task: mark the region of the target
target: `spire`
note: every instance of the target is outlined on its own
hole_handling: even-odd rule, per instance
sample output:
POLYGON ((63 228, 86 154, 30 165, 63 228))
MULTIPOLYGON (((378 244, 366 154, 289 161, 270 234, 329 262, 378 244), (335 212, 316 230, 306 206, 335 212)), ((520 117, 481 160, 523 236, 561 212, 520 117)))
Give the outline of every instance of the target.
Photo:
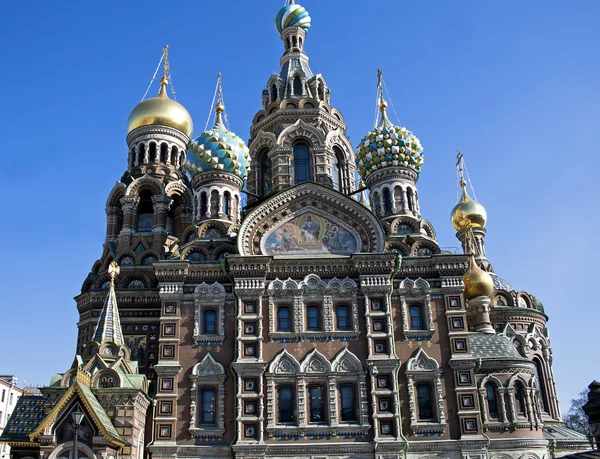
POLYGON ((387 103, 383 96, 383 92, 382 73, 381 69, 378 69, 378 86, 377 84, 378 92, 378 104, 381 116, 381 120, 379 123, 378 128, 384 129, 393 125, 389 120, 387 114, 387 103))
POLYGON ((218 74, 217 88, 218 94, 217 104, 215 107, 216 116, 215 125, 219 124, 224 125, 222 117, 225 107, 223 102, 222 79, 220 71, 218 74))
POLYGON ((158 95, 159 97, 168 98, 167 91, 168 82, 169 82, 168 76, 169 72, 168 49, 168 45, 165 45, 162 51, 163 53, 163 76, 160 82, 160 89, 158 95))
POLYGON ((118 264, 113 261, 110 265, 108 271, 110 278, 109 292, 106 299, 95 331, 93 340, 101 344, 107 342, 112 342, 117 345, 124 345, 124 340, 122 331, 114 286, 114 280, 119 275, 120 269, 118 264))

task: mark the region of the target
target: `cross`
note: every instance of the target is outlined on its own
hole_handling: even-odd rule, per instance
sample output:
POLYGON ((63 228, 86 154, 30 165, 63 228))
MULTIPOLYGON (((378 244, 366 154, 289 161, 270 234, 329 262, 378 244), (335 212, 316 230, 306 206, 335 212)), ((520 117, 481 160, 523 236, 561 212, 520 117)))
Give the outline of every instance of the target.
POLYGON ((457 152, 457 161, 456 165, 458 169, 460 178, 461 186, 467 185, 464 179, 464 170, 463 172, 464 162, 463 155, 458 149, 457 152))
POLYGON ((163 53, 163 62, 164 60, 163 69, 163 73, 165 78, 167 78, 169 71, 168 52, 168 45, 165 45, 165 46, 162 51, 163 53))
POLYGON ((218 97, 217 104, 221 104, 223 103, 222 96, 222 77, 220 71, 218 74, 217 88, 218 86, 218 97))

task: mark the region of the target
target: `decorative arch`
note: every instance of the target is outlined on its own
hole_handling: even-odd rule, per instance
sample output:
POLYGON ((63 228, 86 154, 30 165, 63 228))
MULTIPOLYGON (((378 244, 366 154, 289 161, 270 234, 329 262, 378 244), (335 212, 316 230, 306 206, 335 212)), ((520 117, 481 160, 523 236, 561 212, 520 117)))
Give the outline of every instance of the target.
POLYGON ((209 285, 205 282, 203 282, 197 286, 194 291, 194 296, 197 300, 201 298, 209 302, 215 301, 219 301, 226 296, 226 290, 224 286, 218 282, 214 282, 213 284, 209 285))
POLYGON ((113 206, 120 206, 119 200, 124 196, 125 196, 127 188, 124 183, 119 181, 115 185, 110 192, 106 202, 106 207, 113 206))
POLYGON ((111 369, 106 369, 96 373, 92 378, 91 385, 96 388, 106 388, 121 387, 121 383, 120 378, 117 372, 111 369))
POLYGON ((215 360, 209 351, 202 360, 193 367, 192 372, 192 376, 206 376, 225 375, 225 371, 224 366, 215 360))
POLYGON ((282 131, 277 138, 277 145, 286 147, 287 148, 292 148, 295 142, 301 139, 308 141, 310 147, 324 146, 326 142, 323 133, 317 128, 304 122, 300 118, 297 122, 289 126, 282 131))
POLYGON ((295 358, 292 354, 291 354, 284 348, 281 352, 276 355, 269 366, 269 373, 276 375, 279 374, 289 375, 292 374, 296 374, 300 372, 300 364, 295 358))
POLYGON ((314 290, 323 289, 327 288, 327 284, 317 275, 313 273, 311 273, 304 278, 299 284, 298 287, 299 289, 314 290))
POLYGON ((421 229, 424 234, 432 239, 436 239, 436 233, 433 226, 429 221, 425 219, 421 221, 421 229))
POLYGON ((172 197, 176 195, 180 196, 184 204, 193 204, 193 197, 192 193, 188 187, 184 184, 182 180, 179 180, 168 183, 165 188, 164 192, 167 196, 172 197))
POLYGON ((406 367, 406 371, 434 371, 439 370, 439 363, 433 358, 428 356, 426 352, 420 347, 415 355, 407 361, 406 367))
POLYGON ((164 194, 163 185, 158 179, 147 174, 146 174, 131 182, 127 188, 126 192, 126 196, 139 196, 140 192, 147 189, 151 191, 152 195, 160 195, 164 194))
POLYGON ((363 367, 362 364, 356 355, 354 354, 345 347, 342 351, 341 351, 335 356, 331 366, 334 372, 343 373, 354 373, 363 371, 363 367))
POLYGON ((315 348, 311 352, 307 354, 303 360, 300 365, 300 371, 303 373, 312 373, 325 374, 331 371, 331 365, 327 358, 322 354, 315 348))

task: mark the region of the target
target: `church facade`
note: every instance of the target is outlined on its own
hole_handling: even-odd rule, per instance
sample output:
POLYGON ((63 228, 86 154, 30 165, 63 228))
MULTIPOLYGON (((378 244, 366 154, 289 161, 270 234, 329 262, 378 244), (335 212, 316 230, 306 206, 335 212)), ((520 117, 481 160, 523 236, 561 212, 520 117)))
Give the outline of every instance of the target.
POLYGON ((417 185, 424 157, 420 140, 409 130, 388 120, 383 93, 379 97, 380 119, 356 147, 348 140, 343 114, 332 105, 332 94, 323 75, 312 71, 304 47, 311 20, 305 9, 292 1, 276 15, 276 25, 284 45, 280 74, 271 75, 262 94, 262 106, 252 121, 248 145, 225 127, 220 97, 214 127, 194 139, 192 119, 183 106, 167 96, 167 59, 159 96, 140 102, 129 117, 128 169, 109 194, 106 205, 107 227, 104 249, 76 297, 79 314, 77 356, 71 369, 55 378, 40 396, 24 396, 22 414, 0 439, 12 445, 12 458, 69 457, 75 434, 80 457, 143 457, 144 450, 154 458, 356 458, 541 459, 587 448, 587 440, 562 425, 552 369, 552 350, 542 303, 526 291, 518 291, 495 274, 484 249, 486 209, 468 196, 463 179, 463 196, 451 214, 464 254, 441 251, 432 223, 423 217, 417 185), (86 435, 79 439, 66 420, 73 409, 86 413, 86 435))

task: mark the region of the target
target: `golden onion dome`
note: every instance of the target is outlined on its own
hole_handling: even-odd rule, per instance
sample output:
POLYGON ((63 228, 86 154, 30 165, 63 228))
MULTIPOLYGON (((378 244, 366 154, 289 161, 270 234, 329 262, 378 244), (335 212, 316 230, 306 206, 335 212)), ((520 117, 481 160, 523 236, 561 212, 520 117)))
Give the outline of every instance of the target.
POLYGON ((469 197, 466 190, 466 182, 461 179, 462 197, 460 201, 453 209, 451 215, 451 222, 458 233, 470 227, 485 227, 487 217, 487 213, 484 206, 469 197))
POLYGON ((140 127, 154 125, 160 125, 170 127, 178 130, 191 137, 193 130, 193 124, 191 116, 185 108, 178 102, 169 98, 166 89, 168 81, 164 75, 160 83, 161 87, 159 93, 156 97, 144 100, 135 107, 131 113, 128 120, 128 133, 140 127))
POLYGON ((480 268, 476 263, 474 255, 471 253, 468 272, 465 275, 463 281, 465 286, 464 293, 465 300, 469 300, 479 296, 491 296, 494 290, 494 283, 490 274, 480 268))

